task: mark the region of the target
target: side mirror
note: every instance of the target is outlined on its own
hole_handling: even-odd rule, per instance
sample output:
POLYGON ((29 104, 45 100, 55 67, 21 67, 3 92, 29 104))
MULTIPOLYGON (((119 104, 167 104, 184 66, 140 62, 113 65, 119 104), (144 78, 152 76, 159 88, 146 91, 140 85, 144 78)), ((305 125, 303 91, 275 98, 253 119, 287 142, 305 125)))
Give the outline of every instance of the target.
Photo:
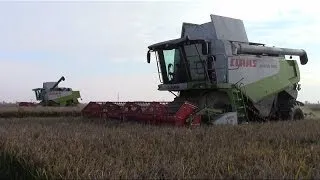
POLYGON ((209 54, 208 49, 208 45, 205 41, 205 43, 202 43, 202 54, 204 55, 208 55, 209 54))
POLYGON ((147 55, 147 63, 150 63, 150 50, 148 50, 147 55))

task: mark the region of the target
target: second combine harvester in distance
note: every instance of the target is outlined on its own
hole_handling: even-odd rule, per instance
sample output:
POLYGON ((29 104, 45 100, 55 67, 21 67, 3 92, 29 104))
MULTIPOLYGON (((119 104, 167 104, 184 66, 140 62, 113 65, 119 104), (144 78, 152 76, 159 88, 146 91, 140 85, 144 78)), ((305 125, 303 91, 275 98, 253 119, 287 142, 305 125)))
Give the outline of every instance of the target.
POLYGON ((182 125, 196 123, 229 123, 236 124, 246 122, 276 120, 292 120, 303 119, 304 115, 301 107, 302 103, 296 100, 300 86, 300 74, 297 61, 290 57, 298 56, 303 66, 308 62, 307 54, 304 50, 272 47, 268 47, 264 44, 249 42, 242 20, 223 16, 211 15, 211 21, 203 24, 182 23, 181 38, 158 43, 148 47, 147 60, 150 64, 150 53, 154 51, 161 84, 157 86, 159 91, 169 91, 176 95, 174 101, 166 103, 128 102, 119 103, 115 102, 90 102, 82 111, 84 116, 95 116, 120 119, 133 119, 146 122, 169 123, 182 125), (291 59, 286 59, 286 55, 291 59))
POLYGON ((62 107, 67 106, 77 106, 79 103, 78 99, 81 98, 80 93, 79 91, 75 91, 71 88, 67 87, 58 87, 61 82, 61 81, 65 81, 65 77, 63 76, 56 82, 44 82, 42 88, 37 88, 31 89, 34 91, 35 95, 37 101, 41 101, 39 103, 27 102, 21 102, 20 101, 19 106, 58 106, 62 107))

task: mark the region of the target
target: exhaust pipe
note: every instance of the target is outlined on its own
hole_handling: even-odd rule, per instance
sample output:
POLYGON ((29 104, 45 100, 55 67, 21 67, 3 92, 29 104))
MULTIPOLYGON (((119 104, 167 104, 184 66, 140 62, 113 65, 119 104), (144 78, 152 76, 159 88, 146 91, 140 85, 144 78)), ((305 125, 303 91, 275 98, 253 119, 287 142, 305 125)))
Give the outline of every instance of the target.
POLYGON ((244 44, 234 43, 236 49, 236 53, 244 53, 261 54, 261 53, 273 55, 292 55, 299 56, 300 58, 300 63, 303 65, 307 64, 308 60, 307 53, 302 49, 297 49, 281 48, 275 47, 259 46, 244 44))

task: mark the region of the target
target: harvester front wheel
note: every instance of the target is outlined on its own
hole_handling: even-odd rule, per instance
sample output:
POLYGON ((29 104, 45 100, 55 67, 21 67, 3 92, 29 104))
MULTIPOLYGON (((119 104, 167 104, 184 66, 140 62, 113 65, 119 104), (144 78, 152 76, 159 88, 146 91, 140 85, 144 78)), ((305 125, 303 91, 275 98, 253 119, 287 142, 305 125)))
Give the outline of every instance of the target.
POLYGON ((74 105, 74 101, 73 100, 69 100, 66 102, 66 106, 73 106, 74 105))
POLYGON ((294 106, 291 110, 290 115, 290 120, 303 120, 304 118, 304 114, 302 109, 298 106, 294 106))

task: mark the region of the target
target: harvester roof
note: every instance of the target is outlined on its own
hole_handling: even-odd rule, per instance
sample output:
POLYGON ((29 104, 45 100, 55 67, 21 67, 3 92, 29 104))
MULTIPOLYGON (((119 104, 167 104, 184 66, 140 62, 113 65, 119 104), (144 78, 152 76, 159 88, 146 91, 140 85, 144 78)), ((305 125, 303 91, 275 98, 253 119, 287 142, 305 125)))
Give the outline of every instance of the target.
POLYGON ((148 46, 149 49, 152 50, 164 49, 165 50, 176 48, 177 46, 186 44, 191 43, 203 43, 206 41, 202 39, 192 39, 188 36, 186 36, 181 38, 165 41, 148 46))

